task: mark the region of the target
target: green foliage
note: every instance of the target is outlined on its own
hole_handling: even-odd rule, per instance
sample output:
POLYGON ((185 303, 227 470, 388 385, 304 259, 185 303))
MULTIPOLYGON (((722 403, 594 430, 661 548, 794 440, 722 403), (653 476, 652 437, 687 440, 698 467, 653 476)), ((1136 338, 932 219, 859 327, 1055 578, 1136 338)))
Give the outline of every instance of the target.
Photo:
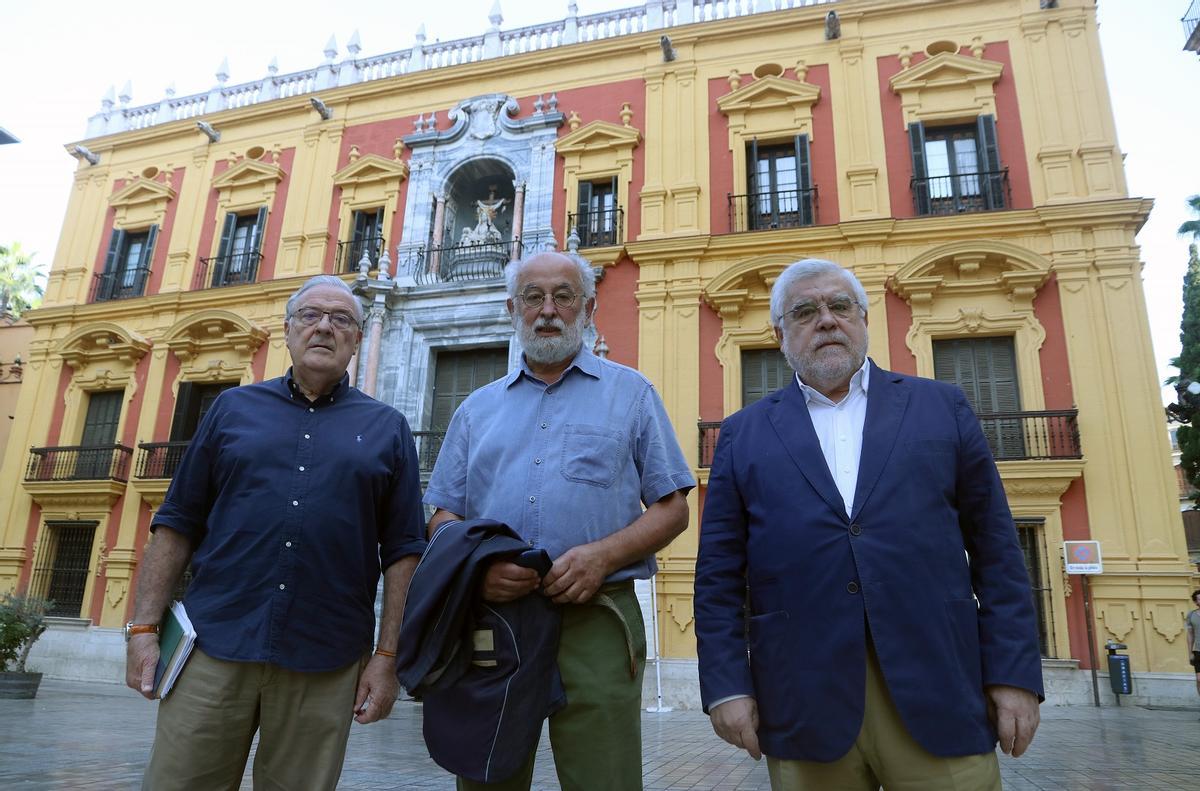
POLYGON ((25 664, 32 646, 46 629, 45 617, 51 603, 44 599, 17 593, 5 593, 0 599, 0 671, 7 670, 25 673, 25 664))
POLYGON ((1198 218, 1186 221, 1178 228, 1178 234, 1183 235, 1189 235, 1196 239, 1200 239, 1200 194, 1190 196, 1187 200, 1188 205, 1192 212, 1196 214, 1198 218))
POLYGON ((0 315, 7 313, 18 316, 25 311, 40 305, 44 290, 40 282, 43 278, 43 274, 32 262, 33 254, 26 254, 21 248, 20 243, 15 242, 10 245, 0 245, 0 315))
MULTIPOLYGON (((1200 257, 1195 243, 1189 246, 1190 255, 1183 287, 1183 314, 1181 322, 1181 354, 1172 362, 1180 371, 1174 382, 1180 395, 1179 404, 1190 407, 1188 425, 1181 426, 1177 432, 1177 439, 1181 453, 1181 467, 1188 482, 1200 491, 1200 429, 1193 425, 1195 421, 1195 398, 1181 389, 1191 382, 1200 381, 1200 257)), ((1200 505, 1200 493, 1194 499, 1195 504, 1200 505)))

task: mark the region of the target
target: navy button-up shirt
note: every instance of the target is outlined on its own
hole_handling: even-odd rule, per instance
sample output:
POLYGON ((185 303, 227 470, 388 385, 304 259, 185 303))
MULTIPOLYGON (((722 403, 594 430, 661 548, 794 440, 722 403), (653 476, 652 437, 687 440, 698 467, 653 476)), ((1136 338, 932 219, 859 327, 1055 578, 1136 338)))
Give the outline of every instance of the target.
POLYGON ((288 376, 224 391, 206 415, 181 462, 153 525, 177 531, 193 541, 193 578, 183 602, 197 631, 197 645, 208 655, 228 661, 269 662, 294 671, 324 671, 345 667, 371 648, 374 630, 374 604, 380 571, 406 555, 422 553, 426 542, 415 444, 406 420, 398 411, 350 387, 346 376, 332 392, 310 403, 295 386, 288 376))

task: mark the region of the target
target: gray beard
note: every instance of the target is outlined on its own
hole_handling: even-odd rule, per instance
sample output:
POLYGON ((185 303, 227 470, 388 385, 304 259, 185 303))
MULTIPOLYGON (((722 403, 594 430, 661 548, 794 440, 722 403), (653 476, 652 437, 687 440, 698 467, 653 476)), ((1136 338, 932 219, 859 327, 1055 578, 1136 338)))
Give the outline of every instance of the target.
MULTIPOLYGON (((803 383, 822 392, 836 388, 848 381, 859 368, 865 363, 866 345, 858 349, 847 346, 842 347, 837 355, 824 355, 819 359, 805 358, 789 346, 788 336, 784 334, 781 340, 781 350, 790 366, 799 376, 803 383)), ((842 335, 841 339, 849 343, 849 338, 842 335)))
POLYGON ((514 319, 514 324, 520 344, 528 362, 539 365, 552 365, 575 358, 582 346, 582 339, 587 318, 582 312, 573 324, 567 324, 557 317, 549 323, 541 323, 541 326, 553 326, 561 329, 561 335, 549 337, 538 336, 535 331, 538 323, 530 326, 519 318, 514 319))

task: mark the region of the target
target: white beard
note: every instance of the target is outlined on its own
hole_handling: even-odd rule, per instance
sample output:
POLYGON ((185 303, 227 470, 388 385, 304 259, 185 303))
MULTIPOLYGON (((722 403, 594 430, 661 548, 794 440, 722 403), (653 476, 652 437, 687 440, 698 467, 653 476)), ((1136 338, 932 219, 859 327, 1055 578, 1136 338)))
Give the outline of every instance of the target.
POLYGON ((859 349, 854 347, 850 338, 840 331, 834 331, 812 339, 812 343, 829 339, 841 341, 845 345, 839 348, 828 347, 817 355, 806 357, 790 347, 788 335, 784 333, 781 339, 781 349, 790 366, 805 384, 823 392, 833 389, 845 383, 863 365, 867 349, 865 341, 859 349))
POLYGON ((573 324, 568 324, 557 316, 547 321, 540 318, 530 326, 518 316, 514 316, 514 324, 520 344, 529 362, 540 365, 552 365, 575 358, 582 346, 583 334, 589 320, 585 312, 581 311, 573 324), (538 327, 545 328, 556 328, 562 331, 560 335, 543 337, 536 334, 538 327))

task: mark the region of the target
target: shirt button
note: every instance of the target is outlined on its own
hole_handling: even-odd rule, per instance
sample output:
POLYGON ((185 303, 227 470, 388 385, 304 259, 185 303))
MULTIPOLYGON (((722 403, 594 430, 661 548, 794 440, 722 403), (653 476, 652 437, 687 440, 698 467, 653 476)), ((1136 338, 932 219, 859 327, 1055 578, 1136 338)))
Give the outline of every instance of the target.
POLYGON ((847 584, 846 589, 848 593, 853 594, 857 594, 860 590, 858 582, 852 581, 847 584))
POLYGON ((298 500, 293 500, 292 503, 293 506, 298 506, 299 504, 298 500))
POLYGON ((528 498, 530 503, 534 503, 536 501, 536 497, 535 496, 531 496, 528 498))
POLYGON ((278 587, 279 587, 279 590, 284 590, 286 589, 286 585, 281 583, 278 587))
POLYGON ((285 541, 285 547, 289 548, 292 547, 292 543, 291 541, 287 541, 286 543, 285 541))
POLYGON ((545 422, 543 422, 539 425, 542 429, 546 429, 548 426, 549 425, 545 422))
POLYGON ((306 440, 310 439, 310 434, 307 433, 303 435, 306 440))
POLYGON ((302 465, 298 468, 301 472, 305 471, 305 467, 302 465))
POLYGON ((857 524, 852 524, 849 529, 851 535, 857 536, 861 534, 861 527, 857 524))
POLYGON ((309 413, 311 413, 315 411, 314 408, 310 407, 308 410, 309 413))
POLYGON ((540 458, 535 458, 534 463, 539 465, 542 463, 542 459, 540 458))

